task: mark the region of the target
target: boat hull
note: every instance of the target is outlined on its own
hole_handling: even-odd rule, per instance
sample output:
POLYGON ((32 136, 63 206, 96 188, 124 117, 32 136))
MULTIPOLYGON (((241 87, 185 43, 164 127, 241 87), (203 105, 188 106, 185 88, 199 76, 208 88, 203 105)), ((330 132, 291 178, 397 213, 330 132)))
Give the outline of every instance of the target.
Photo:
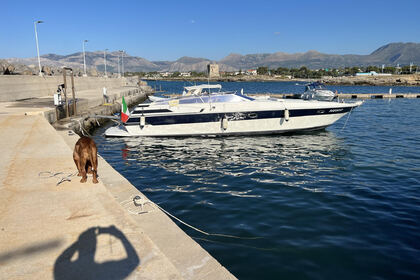
POLYGON ((338 105, 327 108, 303 109, 296 108, 288 110, 286 109, 278 110, 246 112, 219 112, 204 114, 182 114, 167 116, 154 116, 145 118, 145 125, 140 125, 140 121, 135 121, 118 128, 109 129, 104 133, 108 137, 144 136, 153 137, 192 136, 218 136, 251 135, 280 134, 301 131, 324 129, 335 122, 360 104, 353 104, 337 103, 338 105))

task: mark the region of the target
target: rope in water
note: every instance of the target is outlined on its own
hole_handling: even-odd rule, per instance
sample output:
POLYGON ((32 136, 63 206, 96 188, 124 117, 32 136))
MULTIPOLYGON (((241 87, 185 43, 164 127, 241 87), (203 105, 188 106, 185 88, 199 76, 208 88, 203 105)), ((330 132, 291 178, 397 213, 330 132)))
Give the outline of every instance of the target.
POLYGON ((346 126, 347 123, 352 112, 352 109, 355 107, 351 107, 350 111, 346 120, 341 130, 342 132, 346 126))
MULTIPOLYGON (((146 201, 138 205, 136 204, 135 199, 141 199, 139 198, 141 197, 137 196, 136 197, 132 197, 132 199, 124 200, 126 201, 121 202, 121 205, 126 205, 128 201, 129 202, 133 201, 134 205, 138 206, 142 206, 148 203, 149 203, 155 206, 167 215, 188 227, 198 232, 208 236, 214 236, 231 238, 238 239, 242 239, 249 240, 260 239, 264 237, 242 237, 233 235, 216 233, 210 233, 193 226, 185 222, 179 218, 170 213, 157 204, 147 199, 143 199, 146 201)), ((130 213, 135 214, 140 214, 147 213, 149 212, 142 211, 137 213, 127 209, 130 213)))
POLYGON ((285 251, 275 247, 263 247, 251 246, 244 244, 236 243, 232 243, 228 242, 211 240, 206 238, 195 237, 191 237, 195 240, 199 240, 203 241, 208 242, 225 245, 237 246, 246 248, 259 250, 262 251, 272 251, 283 252, 285 251))

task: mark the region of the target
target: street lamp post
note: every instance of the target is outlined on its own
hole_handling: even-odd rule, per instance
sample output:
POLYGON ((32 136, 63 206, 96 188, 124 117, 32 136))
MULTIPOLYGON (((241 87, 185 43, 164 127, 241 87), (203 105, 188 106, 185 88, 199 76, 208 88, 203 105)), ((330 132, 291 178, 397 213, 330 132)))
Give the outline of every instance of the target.
POLYGON ((106 64, 106 51, 109 49, 105 49, 104 52, 104 67, 105 77, 107 77, 106 64))
POLYGON ((120 70, 120 55, 119 52, 117 56, 118 58, 118 77, 121 77, 120 70))
POLYGON ((84 67, 84 75, 82 76, 86 77, 87 75, 86 70, 86 66, 85 51, 85 43, 89 41, 88 40, 84 40, 82 44, 83 49, 83 53, 84 67))
POLYGON ((124 64, 123 60, 124 50, 120 50, 121 54, 121 69, 122 75, 124 78, 124 64))
POLYGON ((42 76, 41 67, 40 58, 39 49, 38 38, 36 25, 39 23, 43 23, 43 21, 41 21, 37 20, 39 21, 34 21, 35 36, 36 40, 36 44, 38 60, 39 68, 39 76, 42 76))

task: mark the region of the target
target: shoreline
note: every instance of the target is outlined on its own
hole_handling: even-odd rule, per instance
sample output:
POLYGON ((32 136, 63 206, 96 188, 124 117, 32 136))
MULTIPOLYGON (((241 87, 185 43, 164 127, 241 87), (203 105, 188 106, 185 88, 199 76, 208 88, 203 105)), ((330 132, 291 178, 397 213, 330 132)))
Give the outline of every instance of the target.
POLYGON ((375 76, 359 76, 337 77, 323 77, 319 79, 297 79, 293 78, 291 79, 279 77, 265 76, 260 75, 258 76, 223 77, 211 78, 209 79, 205 77, 187 77, 165 78, 154 79, 150 78, 141 78, 145 81, 178 81, 201 82, 208 82, 206 81, 215 82, 304 82, 308 83, 318 81, 328 85, 355 85, 378 86, 420 86, 420 74, 413 74, 409 75, 375 76))

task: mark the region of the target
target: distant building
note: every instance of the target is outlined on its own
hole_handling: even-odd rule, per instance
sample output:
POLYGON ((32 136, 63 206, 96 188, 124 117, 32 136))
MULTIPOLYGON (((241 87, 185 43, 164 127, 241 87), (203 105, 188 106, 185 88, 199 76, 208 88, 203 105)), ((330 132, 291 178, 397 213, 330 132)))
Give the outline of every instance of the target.
POLYGON ((378 73, 374 71, 369 71, 371 72, 366 72, 356 73, 355 76, 391 76, 391 74, 383 73, 378 73))
POLYGON ((247 71, 246 69, 246 74, 249 75, 257 75, 257 70, 255 69, 248 69, 247 71))
POLYGON ((191 76, 191 72, 182 72, 181 71, 180 76, 185 77, 190 77, 191 76))
POLYGON ((208 64, 207 67, 208 74, 210 78, 215 77, 220 77, 219 69, 219 65, 217 64, 208 64))
POLYGON ((172 73, 168 72, 161 72, 159 73, 161 77, 168 77, 172 75, 172 73))

